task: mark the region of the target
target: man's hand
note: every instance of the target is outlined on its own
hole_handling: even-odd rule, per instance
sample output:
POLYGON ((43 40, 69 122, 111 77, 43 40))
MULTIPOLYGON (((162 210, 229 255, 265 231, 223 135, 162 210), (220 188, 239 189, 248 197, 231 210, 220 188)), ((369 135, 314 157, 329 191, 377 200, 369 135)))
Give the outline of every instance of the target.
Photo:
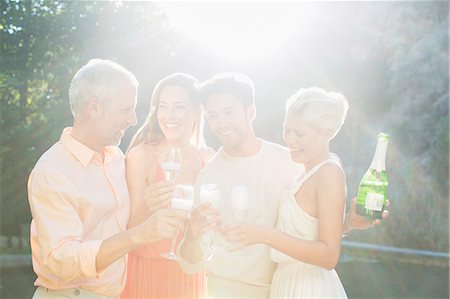
POLYGON ((172 197, 173 193, 175 189, 175 186, 173 182, 163 181, 159 181, 146 187, 144 193, 144 200, 150 212, 152 213, 158 209, 167 208, 170 206, 170 201, 172 197))
MULTIPOLYGON (((380 224, 382 220, 378 219, 374 220, 357 214, 356 211, 356 198, 353 198, 351 202, 350 208, 346 215, 345 219, 344 228, 344 234, 349 232, 353 230, 365 230, 369 228, 380 224)), ((385 219, 389 217, 389 210, 384 210, 382 214, 382 218, 385 219)), ((388 207, 390 203, 388 199, 385 207, 388 207)))
POLYGON ((189 227, 187 237, 190 240, 196 240, 200 238, 204 234, 216 228, 220 219, 219 212, 213 207, 211 203, 205 202, 200 205, 192 211, 190 220, 189 221, 189 227))
POLYGON ((204 202, 193 210, 188 224, 189 226, 186 236, 180 247, 180 254, 185 261, 192 264, 197 264, 204 260, 204 255, 210 254, 202 251, 201 244, 201 236, 206 233, 216 228, 220 219, 219 212, 214 208, 210 202, 204 202))
POLYGON ((173 209, 158 209, 145 221, 143 223, 136 227, 137 231, 137 235, 135 241, 140 244, 146 244, 155 242, 165 238, 169 239, 174 237, 177 231, 182 231, 184 228, 186 220, 190 218, 189 212, 181 210, 173 209))

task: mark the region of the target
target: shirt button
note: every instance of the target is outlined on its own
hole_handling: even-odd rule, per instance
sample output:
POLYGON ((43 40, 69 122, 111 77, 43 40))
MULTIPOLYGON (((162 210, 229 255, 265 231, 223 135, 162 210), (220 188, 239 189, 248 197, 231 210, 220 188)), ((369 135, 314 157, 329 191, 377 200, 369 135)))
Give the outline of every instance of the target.
POLYGON ((74 290, 74 295, 78 296, 80 293, 81 292, 77 289, 74 290))

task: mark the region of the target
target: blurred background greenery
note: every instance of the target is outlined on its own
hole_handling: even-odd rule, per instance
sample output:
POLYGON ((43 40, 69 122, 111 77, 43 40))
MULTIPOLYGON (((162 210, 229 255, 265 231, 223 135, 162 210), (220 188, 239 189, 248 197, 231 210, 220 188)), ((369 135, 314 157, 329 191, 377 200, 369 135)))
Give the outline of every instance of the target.
MULTIPOLYGON (((202 81, 219 72, 228 71, 243 72, 255 81, 257 107, 256 132, 261 138, 280 143, 285 99, 301 87, 317 86, 341 92, 348 97, 350 108, 347 120, 342 130, 332 144, 332 149, 343 159, 347 177, 349 199, 356 194, 359 182, 374 154, 377 133, 382 130, 390 135, 386 164, 390 182, 391 218, 379 227, 362 233, 354 232, 348 239, 385 245, 448 252, 449 248, 448 195, 449 135, 448 100, 449 95, 448 58, 448 2, 280 2, 212 3, 202 2, 162 4, 152 2, 102 1, 22 1, 2 0, 0 20, 1 55, 0 65, 1 123, 0 182, 1 236, 20 236, 20 224, 27 226, 31 219, 27 199, 26 183, 30 171, 41 154, 59 139, 62 128, 72 123, 68 102, 68 86, 76 70, 94 57, 111 59, 127 67, 137 76, 140 86, 137 110, 139 122, 142 123, 148 111, 149 98, 156 81, 173 72, 188 72, 202 81)), ((129 129, 120 146, 124 150, 136 128, 129 129)), ((216 149, 218 143, 207 129, 207 142, 216 149)))

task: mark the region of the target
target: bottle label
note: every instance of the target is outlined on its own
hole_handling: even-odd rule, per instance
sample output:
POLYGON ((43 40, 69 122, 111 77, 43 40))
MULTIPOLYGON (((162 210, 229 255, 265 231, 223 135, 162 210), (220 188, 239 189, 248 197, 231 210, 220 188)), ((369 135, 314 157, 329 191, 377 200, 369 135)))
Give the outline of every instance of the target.
POLYGON ((382 211, 384 200, 384 195, 382 194, 368 192, 366 197, 365 206, 366 209, 376 211, 382 211))

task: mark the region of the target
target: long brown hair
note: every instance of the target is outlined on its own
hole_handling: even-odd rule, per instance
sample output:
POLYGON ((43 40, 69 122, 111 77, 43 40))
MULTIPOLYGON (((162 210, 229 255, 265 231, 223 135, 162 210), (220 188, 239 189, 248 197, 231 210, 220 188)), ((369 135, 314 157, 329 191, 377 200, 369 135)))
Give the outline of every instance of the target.
MULTIPOLYGON (((144 123, 132 138, 129 146, 127 152, 131 150, 135 146, 141 143, 156 145, 162 141, 164 137, 157 120, 157 116, 160 97, 160 94, 164 87, 169 86, 179 86, 183 88, 187 91, 189 100, 193 103, 194 107, 197 108, 201 106, 198 100, 198 81, 191 75, 183 73, 174 73, 164 78, 157 83, 154 89, 151 97, 149 113, 144 123)), ((191 144, 196 147, 206 146, 203 134, 203 117, 200 115, 200 119, 194 123, 194 125, 191 137, 191 144)))

